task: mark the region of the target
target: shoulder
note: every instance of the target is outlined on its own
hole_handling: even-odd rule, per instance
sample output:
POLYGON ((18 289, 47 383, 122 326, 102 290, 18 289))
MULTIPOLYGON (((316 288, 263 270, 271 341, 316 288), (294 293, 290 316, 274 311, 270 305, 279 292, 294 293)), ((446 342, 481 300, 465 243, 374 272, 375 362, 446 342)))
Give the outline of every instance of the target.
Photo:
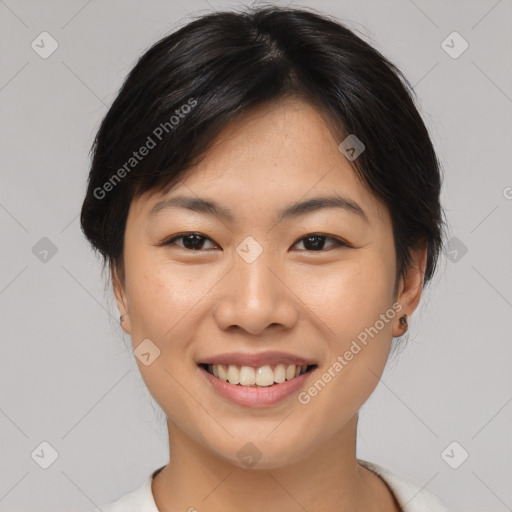
POLYGON ((109 503, 93 510, 87 512, 159 512, 156 506, 151 489, 152 479, 153 475, 149 475, 139 487, 133 491, 125 494, 115 501, 109 503))
POLYGON ((433 494, 420 487, 416 484, 395 474, 383 467, 370 462, 358 459, 359 463, 372 471, 381 477, 395 496, 397 501, 404 512, 450 512, 442 502, 433 494))

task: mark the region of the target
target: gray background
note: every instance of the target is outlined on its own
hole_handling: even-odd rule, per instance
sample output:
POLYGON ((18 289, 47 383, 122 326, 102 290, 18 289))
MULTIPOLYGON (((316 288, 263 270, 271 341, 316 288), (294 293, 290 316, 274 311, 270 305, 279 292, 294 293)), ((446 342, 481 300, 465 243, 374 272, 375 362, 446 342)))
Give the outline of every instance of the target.
MULTIPOLYGON (((2 236, 0 276, 1 353, 0 362, 0 511, 84 511, 134 489, 153 470, 167 462, 168 447, 163 415, 145 388, 130 350, 130 341, 117 325, 118 313, 111 293, 105 286, 99 263, 80 232, 78 214, 84 195, 92 138, 129 69, 148 46, 187 21, 189 12, 212 9, 205 0, 169 1, 0 1, 0 90, 1 148, 0 228, 2 236), (30 45, 45 30, 58 42, 58 49, 45 60, 30 45), (44 457, 37 457, 45 440, 59 453, 49 469, 41 469, 44 457), (58 252, 43 253, 49 247, 48 237, 58 252)), ((497 512, 512 510, 512 428, 511 316, 512 300, 512 184, 511 163, 512 69, 512 0, 450 1, 405 0, 349 1, 302 2, 340 18, 397 64, 416 87, 419 103, 446 171, 443 200, 450 226, 450 245, 439 266, 439 273, 412 319, 409 346, 390 362, 376 391, 360 414, 359 457, 381 464, 438 494, 453 510, 497 512), (457 59, 448 55, 441 43, 456 30, 470 45, 457 59), (457 470, 447 465, 460 462, 463 448, 470 456, 457 470), (455 440, 458 444, 443 457, 443 450, 455 440)), ((235 3, 210 0, 215 9, 235 3)), ((461 49, 459 40, 448 44, 461 49)))

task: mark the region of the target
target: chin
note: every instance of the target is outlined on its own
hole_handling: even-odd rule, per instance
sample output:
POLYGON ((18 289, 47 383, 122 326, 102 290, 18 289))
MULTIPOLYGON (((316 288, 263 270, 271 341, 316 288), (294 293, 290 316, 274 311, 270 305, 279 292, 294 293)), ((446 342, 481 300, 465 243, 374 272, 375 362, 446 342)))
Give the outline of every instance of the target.
POLYGON ((242 469, 257 470, 268 470, 280 468, 296 463, 305 457, 304 444, 298 437, 296 441, 287 435, 286 442, 277 436, 275 439, 265 438, 265 434, 261 438, 257 438, 253 433, 246 436, 238 436, 224 440, 221 446, 211 443, 209 447, 215 457, 219 457, 225 460, 228 464, 242 469))

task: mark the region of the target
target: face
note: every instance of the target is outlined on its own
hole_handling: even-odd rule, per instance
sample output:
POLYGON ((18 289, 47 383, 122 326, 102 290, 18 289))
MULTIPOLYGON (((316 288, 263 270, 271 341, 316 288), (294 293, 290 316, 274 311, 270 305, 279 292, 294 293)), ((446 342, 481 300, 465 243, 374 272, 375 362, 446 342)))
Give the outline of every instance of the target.
POLYGON ((126 316, 122 327, 131 335, 136 353, 145 353, 137 362, 148 389, 167 415, 169 425, 211 453, 238 466, 244 466, 239 450, 258 451, 259 468, 279 467, 300 460, 343 431, 376 386, 388 356, 392 337, 401 335, 398 319, 402 313, 411 313, 420 297, 421 277, 401 282, 395 297, 395 254, 391 220, 387 207, 360 182, 319 113, 305 102, 288 100, 272 107, 261 108, 227 126, 201 163, 187 171, 182 181, 164 195, 151 192, 132 202, 126 225, 124 253, 125 283, 114 285, 119 308, 126 316))

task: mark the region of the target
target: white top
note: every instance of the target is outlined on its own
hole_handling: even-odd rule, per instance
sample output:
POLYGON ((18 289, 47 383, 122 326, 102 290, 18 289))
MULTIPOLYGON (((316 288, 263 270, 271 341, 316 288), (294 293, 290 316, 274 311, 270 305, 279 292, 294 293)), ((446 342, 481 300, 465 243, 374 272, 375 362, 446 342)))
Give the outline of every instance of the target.
MULTIPOLYGON (((358 462, 378 475, 384 480, 394 495, 403 512, 450 512, 439 500, 436 496, 415 484, 396 475, 379 465, 358 459, 358 462)), ((141 486, 136 490, 122 496, 116 501, 101 507, 101 511, 97 508, 89 512, 159 512, 154 500, 151 487, 153 476, 160 470, 157 470, 147 477, 141 486)))

